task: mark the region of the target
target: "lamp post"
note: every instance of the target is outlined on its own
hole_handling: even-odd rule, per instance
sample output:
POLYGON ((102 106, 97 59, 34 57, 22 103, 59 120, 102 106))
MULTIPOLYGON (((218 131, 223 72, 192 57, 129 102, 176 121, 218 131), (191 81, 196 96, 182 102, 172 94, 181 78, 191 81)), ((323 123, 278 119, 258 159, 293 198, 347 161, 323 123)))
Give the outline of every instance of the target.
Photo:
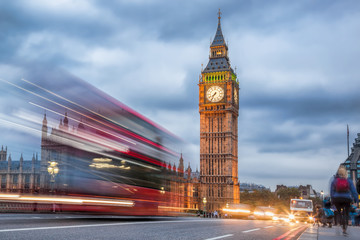
POLYGON ((320 193, 321 194, 322 202, 324 199, 324 191, 322 189, 320 193))
MULTIPOLYGON (((50 160, 47 170, 51 177, 50 181, 51 187, 51 193, 54 194, 54 188, 55 182, 55 178, 59 171, 58 164, 59 163, 53 160, 51 162, 50 160)), ((55 212, 55 203, 53 203, 53 212, 55 212)))
POLYGON ((50 181, 51 185, 51 191, 53 194, 54 190, 55 178, 59 171, 58 164, 56 161, 50 161, 47 170, 51 177, 50 181))
POLYGON ((207 201, 205 196, 203 199, 204 211, 204 218, 206 215, 206 205, 207 201))

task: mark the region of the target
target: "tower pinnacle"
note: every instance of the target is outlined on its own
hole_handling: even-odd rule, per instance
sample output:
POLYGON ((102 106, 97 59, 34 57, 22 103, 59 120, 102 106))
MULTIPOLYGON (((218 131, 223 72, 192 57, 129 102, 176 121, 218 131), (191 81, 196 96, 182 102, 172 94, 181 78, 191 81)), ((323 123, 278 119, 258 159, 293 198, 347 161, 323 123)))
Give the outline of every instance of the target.
POLYGON ((220 18, 221 20, 221 13, 219 8, 218 17, 218 23, 217 30, 215 36, 211 45, 212 47, 217 46, 226 46, 226 45, 222 32, 221 27, 221 23, 220 18))

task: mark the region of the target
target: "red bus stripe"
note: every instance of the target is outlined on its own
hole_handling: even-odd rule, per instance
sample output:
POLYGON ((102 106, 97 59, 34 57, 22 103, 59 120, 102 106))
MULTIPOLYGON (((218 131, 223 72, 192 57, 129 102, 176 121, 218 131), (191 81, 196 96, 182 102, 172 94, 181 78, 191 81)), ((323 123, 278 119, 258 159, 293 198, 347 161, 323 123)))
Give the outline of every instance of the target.
POLYGON ((274 240, 280 240, 288 236, 289 235, 294 231, 298 230, 299 229, 304 227, 302 226, 292 229, 278 237, 273 239, 274 240))

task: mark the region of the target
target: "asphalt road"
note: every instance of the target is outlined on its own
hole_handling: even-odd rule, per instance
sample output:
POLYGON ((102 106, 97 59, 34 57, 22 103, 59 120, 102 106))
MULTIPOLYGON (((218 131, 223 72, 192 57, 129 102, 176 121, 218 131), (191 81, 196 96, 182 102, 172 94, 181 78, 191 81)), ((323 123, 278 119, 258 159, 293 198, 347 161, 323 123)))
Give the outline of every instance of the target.
POLYGON ((91 215, 57 214, 0 214, 0 240, 11 239, 17 240, 24 239, 30 240, 33 239, 75 239, 79 240, 92 239, 155 239, 159 240, 182 239, 206 240, 224 239, 228 240, 235 239, 258 240, 279 239, 297 239, 302 232, 306 229, 308 225, 300 224, 279 223, 270 221, 232 219, 179 218, 153 217, 140 218, 136 217, 101 216, 91 215))

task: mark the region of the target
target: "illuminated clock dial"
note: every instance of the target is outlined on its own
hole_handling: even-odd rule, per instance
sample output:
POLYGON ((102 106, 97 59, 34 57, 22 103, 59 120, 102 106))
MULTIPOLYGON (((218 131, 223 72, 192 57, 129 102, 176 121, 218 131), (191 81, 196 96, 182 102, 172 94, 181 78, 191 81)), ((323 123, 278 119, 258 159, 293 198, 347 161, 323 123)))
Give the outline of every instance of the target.
POLYGON ((234 91, 234 100, 236 104, 238 102, 238 98, 237 91, 234 91))
POLYGON ((214 102, 218 102, 223 99, 224 95, 224 89, 219 86, 211 86, 207 91, 206 96, 209 101, 214 102))

